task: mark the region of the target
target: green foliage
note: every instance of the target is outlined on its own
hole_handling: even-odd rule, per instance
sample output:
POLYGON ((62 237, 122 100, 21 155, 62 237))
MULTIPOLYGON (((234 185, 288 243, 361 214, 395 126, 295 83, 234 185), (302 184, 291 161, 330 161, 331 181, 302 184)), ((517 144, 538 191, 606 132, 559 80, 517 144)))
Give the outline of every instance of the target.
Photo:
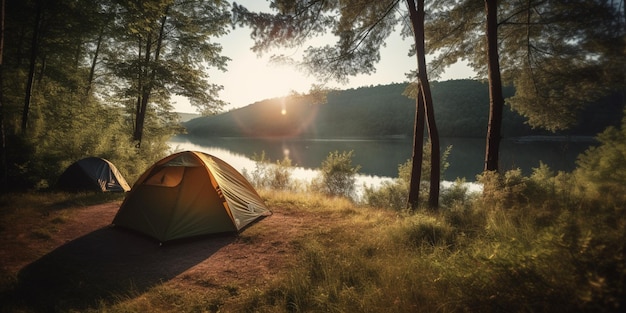
POLYGON ((622 191, 624 185, 626 185, 626 150, 626 119, 625 117, 620 128, 611 127, 606 130, 597 137, 600 143, 599 146, 591 148, 584 153, 580 155, 577 161, 578 169, 574 172, 583 184, 583 188, 595 198, 602 201, 609 201, 623 204, 626 203, 626 196, 622 191))
MULTIPOLYGON (((541 165, 530 177, 522 177, 515 171, 500 178, 499 184, 513 188, 525 187, 521 192, 534 195, 530 202, 523 198, 511 198, 508 208, 486 205, 480 197, 467 199, 464 206, 456 205, 436 213, 422 212, 400 215, 394 220, 373 217, 375 210, 364 208, 354 213, 343 225, 328 225, 307 239, 298 243, 297 265, 272 282, 267 289, 252 294, 242 305, 247 311, 274 312, 335 311, 346 312, 459 312, 498 312, 557 311, 580 312, 620 312, 625 306, 623 282, 626 277, 626 222, 622 208, 592 204, 581 198, 571 199, 570 203, 558 203, 552 198, 559 198, 562 190, 570 190, 571 181, 565 180, 541 165), (551 217, 547 218, 542 212, 547 210, 551 217)), ((333 214, 335 206, 327 205, 328 214, 333 214)))
MULTIPOLYGON (((297 61, 300 65, 322 80, 334 80, 341 81, 358 74, 369 74, 375 72, 375 65, 380 59, 380 47, 384 46, 386 39, 392 32, 394 27, 400 20, 396 15, 398 11, 394 9, 399 2, 364 1, 348 1, 340 2, 319 2, 273 1, 270 6, 274 13, 251 12, 244 6, 235 4, 233 8, 235 22, 242 26, 249 26, 252 30, 254 43, 252 50, 260 54, 276 47, 294 47, 307 43, 308 39, 332 32, 338 37, 335 45, 327 45, 319 47, 311 46, 304 50, 302 61, 297 61)), ((275 58, 285 62, 296 62, 289 57, 283 55, 275 58)))
POLYGON ((392 240, 396 241, 405 245, 410 249, 427 249, 439 247, 446 247, 454 245, 456 240, 456 229, 443 219, 433 216, 420 214, 406 217, 399 226, 399 229, 393 231, 392 240))
MULTIPOLYGON (((402 95, 408 84, 402 83, 333 91, 327 93, 327 101, 323 103, 315 103, 313 99, 305 97, 290 97, 270 99, 257 102, 246 107, 221 114, 194 119, 184 124, 189 134, 205 138, 209 134, 216 137, 227 136, 328 138, 347 137, 367 137, 371 138, 404 137, 411 138, 413 134, 415 111, 415 100, 402 95), (281 115, 281 110, 284 105, 287 109, 287 115, 281 115)), ((474 80, 453 80, 442 82, 432 82, 431 87, 440 137, 484 137, 487 131, 487 120, 489 109, 489 96, 487 84, 474 80)), ((618 94, 587 104, 577 124, 567 131, 556 132, 560 135, 577 135, 594 136, 609 125, 619 125, 624 100, 618 94)), ((533 129, 527 125, 523 117, 509 109, 505 109, 502 129, 504 137, 547 135, 552 134, 546 130, 533 129)), ((511 87, 505 87, 503 91, 505 97, 511 97, 516 91, 511 87)))
POLYGON ((452 281, 450 296, 463 304, 451 304, 450 310, 469 308, 473 311, 483 311, 498 308, 515 311, 524 311, 530 308, 534 311, 577 311, 598 310, 606 312, 619 311, 620 301, 617 295, 624 292, 620 285, 626 274, 622 260, 624 256, 624 244, 613 242, 622 238, 623 225, 617 228, 605 229, 592 218, 593 214, 571 211, 567 208, 560 209, 556 219, 547 227, 543 225, 537 226, 535 219, 525 208, 519 208, 522 212, 496 210, 486 214, 486 228, 458 254, 448 260, 441 268, 442 279, 452 281), (606 275, 615 275, 615 279, 607 279, 606 275), (606 249, 615 249, 611 253, 606 249))
POLYGON ((291 177, 292 163, 291 161, 286 155, 283 160, 277 161, 275 166, 271 174, 271 183, 269 188, 279 190, 288 190, 294 187, 291 185, 292 179, 291 177))
POLYGON ((330 153, 326 159, 322 163, 319 176, 316 182, 313 183, 314 190, 318 190, 327 195, 332 196, 341 196, 349 198, 353 198, 355 190, 355 176, 358 172, 360 168, 360 165, 352 166, 353 151, 345 152, 340 152, 336 151, 330 153))
MULTIPOLYGON (((398 211, 402 211, 406 209, 407 204, 411 172, 411 161, 409 158, 405 163, 398 165, 398 175, 392 182, 384 182, 380 187, 376 188, 364 187, 364 203, 374 207, 387 208, 398 211)), ((424 158, 424 163, 430 162, 430 158, 424 158)), ((421 176, 425 178, 429 176, 421 176)))
MULTIPOLYGON (((553 131, 567 129, 579 122, 583 108, 603 96, 622 89, 624 82, 624 71, 615 69, 623 69, 625 62, 623 37, 625 33, 623 25, 624 13, 621 3, 616 5, 610 1, 595 1, 577 0, 564 2, 549 2, 539 1, 498 3, 498 37, 500 70, 504 84, 513 84, 516 90, 515 95, 506 100, 512 109, 524 116, 530 125, 553 131)), ((467 60, 481 78, 487 78, 486 48, 484 43, 485 11, 484 5, 476 2, 438 1, 431 5, 427 12, 431 13, 425 25, 427 44, 432 53, 438 55, 431 62, 429 68, 434 70, 434 74, 440 74, 448 66, 462 60, 467 60)))
MULTIPOLYGON (((399 211, 405 210, 407 205, 409 188, 411 177, 412 160, 410 159, 404 163, 398 165, 398 176, 391 182, 384 182, 381 186, 376 188, 364 187, 364 202, 372 206, 377 207, 388 208, 399 211)), ((429 188, 427 179, 430 175, 431 168, 430 163, 430 143, 426 142, 423 149, 424 157, 422 164, 422 182, 420 185, 420 194, 427 195, 422 199, 427 199, 429 188)), ((441 155, 441 172, 442 176, 445 171, 449 166, 447 159, 453 146, 448 146, 441 155)), ((447 191, 444 190, 442 196, 444 196, 447 191)))
POLYGON ((502 209, 515 209, 517 205, 524 204, 538 203, 542 204, 536 209, 549 210, 542 212, 536 212, 540 215, 546 213, 550 210, 561 206, 570 204, 578 199, 574 193, 576 186, 575 177, 571 174, 563 172, 553 173, 546 164, 540 163, 539 168, 534 168, 530 177, 524 177, 519 169, 507 171, 503 174, 495 172, 485 172, 477 177, 478 181, 483 187, 481 201, 487 206, 502 209))
POLYGON ((465 205, 469 201, 471 197, 465 178, 461 179, 457 178, 449 188, 444 188, 441 193, 441 204, 445 207, 450 208, 454 208, 465 205))
POLYGON ((408 197, 408 185, 404 183, 401 180, 397 179, 391 182, 386 181, 376 188, 364 187, 364 202, 373 207, 383 208, 387 208, 398 211, 405 210, 408 197))
POLYGON ((85 156, 99 156, 111 160, 131 184, 151 163, 167 154, 167 140, 175 133, 181 131, 169 100, 172 95, 183 95, 204 112, 217 110, 224 104, 216 98, 219 87, 208 83, 204 70, 207 65, 223 70, 228 58, 218 55, 222 48, 208 39, 226 34, 230 19, 229 4, 223 1, 156 1, 140 4, 129 1, 94 1, 83 3, 62 0, 43 4, 36 1, 10 2, 7 6, 6 31, 2 71, 2 122, 6 137, 6 167, 1 171, 11 183, 7 188, 22 189, 29 188, 42 189, 54 186, 57 177, 69 164, 85 156), (141 149, 136 149, 131 135, 140 123, 136 116, 145 114, 141 149), (140 99, 146 99, 147 107, 138 114, 137 106, 140 99), (30 91, 26 89, 30 82, 33 87, 30 91), (24 121, 27 128, 20 127, 24 121))
MULTIPOLYGON (((140 293, 131 292, 102 303, 91 311, 118 312, 145 310, 157 312, 174 310, 187 312, 206 311, 269 312, 518 312, 622 312, 626 305, 624 283, 626 279, 626 218, 623 203, 598 201, 595 194, 577 191, 583 175, 576 179, 565 173, 555 173, 541 163, 528 178, 515 171, 499 174, 485 172, 483 181, 506 189, 507 204, 478 197, 464 197, 460 180, 457 185, 451 204, 436 212, 421 211, 410 213, 360 206, 356 210, 354 203, 339 197, 329 198, 313 193, 291 193, 272 190, 263 194, 269 206, 286 215, 298 214, 302 219, 323 217, 324 223, 306 225, 299 236, 291 236, 285 248, 290 251, 284 267, 269 279, 236 282, 222 286, 196 285, 181 292, 181 285, 185 280, 205 282, 204 278, 191 277, 165 282, 140 293), (524 195, 519 197, 508 195, 514 190, 524 195)), ((54 236, 55 229, 63 226, 63 207, 81 203, 86 199, 64 194, 35 194, 0 198, 0 208, 10 203, 27 210, 27 218, 37 216, 52 206, 61 218, 52 220, 50 228, 33 230, 30 234, 42 241, 54 236)), ((20 210, 2 210, 3 225, 19 223, 20 210)), ((254 242, 268 229, 253 227, 241 235, 254 242)), ((1 284, 4 297, 15 285, 1 284)), ((486 185, 488 197, 493 197, 494 186, 486 185)))
POLYGON ((130 136, 131 129, 122 109, 118 107, 105 105, 95 101, 79 103, 76 99, 69 101, 55 95, 49 95, 46 100, 57 104, 43 103, 37 106, 38 114, 31 117, 31 127, 27 135, 19 137, 12 137, 24 141, 21 145, 16 141, 10 140, 7 144, 13 164, 18 170, 9 173, 14 183, 13 188, 33 188, 42 189, 54 187, 57 178, 70 164, 84 157, 93 156, 103 157, 114 163, 130 184, 152 163, 165 155, 168 149, 167 140, 178 130, 173 121, 150 119, 147 125, 147 130, 142 150, 137 150, 130 136), (30 157, 22 159, 21 155, 27 155, 30 157), (20 151, 12 150, 15 148, 24 149, 20 151))
POLYGON ((290 190, 294 191, 297 189, 292 178, 292 172, 293 168, 290 160, 286 155, 283 160, 276 161, 276 163, 272 164, 271 160, 266 157, 265 151, 262 151, 260 155, 254 154, 253 159, 255 162, 255 168, 250 174, 244 168, 243 175, 257 188, 267 188, 275 190, 290 190))
MULTIPOLYGON (((531 45, 524 43, 520 48, 518 40, 503 40, 505 55, 520 55, 520 53, 531 53, 532 57, 523 62, 511 60, 514 66, 506 74, 513 79, 517 90, 516 96, 508 100, 512 107, 526 117, 530 125, 553 130, 564 129, 576 123, 582 107, 613 91, 623 89, 624 75, 623 71, 615 70, 624 66, 626 59, 623 54, 624 44, 621 40, 625 34, 623 27, 616 27, 624 18, 624 10, 610 3, 601 1, 574 1, 566 3, 537 3, 522 18, 530 22, 529 30, 512 27, 503 27, 509 38, 531 37, 527 40, 531 45), (528 51, 530 47, 540 43, 543 49, 528 51), (544 40, 547 38, 560 38, 560 40, 544 40), (537 15, 538 9, 543 13, 537 15)), ((511 22, 515 23, 515 16, 511 22)), ((518 9, 512 6, 512 10, 518 9)))
POLYGON ((498 209, 511 208, 513 204, 521 201, 526 203, 529 199, 525 193, 528 181, 528 178, 523 176, 520 169, 507 171, 503 174, 493 171, 488 171, 477 176, 477 180, 483 187, 483 200, 486 206, 498 208, 498 209))
POLYGON ((264 183, 266 175, 268 164, 269 166, 270 160, 266 158, 265 151, 262 151, 260 155, 254 154, 251 160, 255 161, 255 169, 250 174, 247 169, 243 169, 242 173, 250 183, 254 186, 259 188, 266 184, 264 183))
POLYGON ((214 114, 226 104, 217 98, 222 86, 210 84, 205 66, 224 71, 229 58, 220 55, 222 48, 219 44, 213 43, 212 39, 227 34, 230 20, 229 3, 224 1, 160 1, 138 5, 132 1, 122 1, 118 2, 120 14, 116 14, 115 26, 121 27, 120 31, 109 34, 115 41, 110 54, 106 56, 117 60, 109 69, 119 80, 123 81, 121 90, 115 92, 135 100, 147 91, 152 102, 164 105, 172 94, 187 97, 192 105, 197 107, 202 114, 214 114))

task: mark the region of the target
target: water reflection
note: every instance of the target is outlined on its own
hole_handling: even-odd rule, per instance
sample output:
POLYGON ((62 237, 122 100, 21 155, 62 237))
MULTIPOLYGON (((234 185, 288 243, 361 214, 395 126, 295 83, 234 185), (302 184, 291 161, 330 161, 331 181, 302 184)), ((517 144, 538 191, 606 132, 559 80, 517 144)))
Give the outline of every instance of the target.
MULTIPOLYGON (((353 164, 362 166, 360 172, 365 177, 373 177, 369 181, 383 181, 398 176, 398 166, 411 158, 412 144, 411 139, 307 139, 267 140, 247 138, 203 138, 184 136, 176 136, 170 140, 170 145, 176 150, 197 150, 212 154, 225 160, 240 170, 245 168, 249 171, 254 170, 254 163, 251 159, 253 155, 264 152, 271 161, 282 160, 286 155, 291 159, 296 171, 295 177, 310 178, 316 176, 315 169, 319 168, 330 152, 354 151, 353 164)), ((577 156, 591 145, 594 141, 568 138, 558 138, 552 137, 541 140, 504 139, 501 144, 500 155, 500 170, 520 168, 527 175, 531 173, 532 168, 538 167, 540 160, 554 170, 570 171, 574 168, 577 156)), ((478 138, 441 138, 441 147, 453 146, 447 161, 450 165, 443 175, 443 180, 452 181, 459 177, 473 182, 477 174, 482 173, 485 150, 485 140, 478 138)))
MULTIPOLYGON (((275 142, 271 142, 275 145, 259 145, 259 142, 249 139, 223 139, 222 145, 218 145, 219 142, 191 140, 188 136, 175 136, 168 142, 173 152, 186 150, 206 152, 225 161, 241 172, 245 171, 250 172, 254 171, 256 164, 251 158, 255 154, 260 155, 264 150, 268 158, 274 162, 277 160, 281 160, 286 156, 292 158, 290 145, 279 145, 275 142), (233 148, 233 143, 249 152, 245 155, 222 147, 226 142, 231 144, 224 146, 233 148), (262 149, 256 150, 252 149, 255 147, 262 149), (282 153, 276 153, 276 151, 282 151, 282 153)), ((321 160, 317 166, 305 167, 296 162, 291 162, 294 166, 292 170, 293 178, 303 182, 309 182, 318 176, 319 172, 317 169, 321 166, 321 160)), ((357 186, 378 187, 384 182, 394 180, 389 176, 383 176, 367 174, 361 174, 356 176, 356 182, 357 186)), ((325 159, 328 153, 326 152, 322 159, 325 159)), ((298 153, 298 155, 302 155, 306 153, 298 153)), ((355 165, 359 163, 353 162, 355 165)))

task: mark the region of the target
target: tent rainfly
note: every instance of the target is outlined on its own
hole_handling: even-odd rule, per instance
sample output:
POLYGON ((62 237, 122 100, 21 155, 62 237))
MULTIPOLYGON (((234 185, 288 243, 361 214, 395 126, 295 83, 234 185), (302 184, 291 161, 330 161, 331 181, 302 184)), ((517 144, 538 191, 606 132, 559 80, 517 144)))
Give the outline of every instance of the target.
POLYGON ((183 151, 169 156, 157 162, 141 175, 123 202, 113 221, 114 225, 140 232, 163 242, 176 239, 223 232, 237 232, 260 217, 270 215, 271 213, 250 183, 234 168, 219 158, 201 152, 183 151))
POLYGON ((88 157, 77 161, 72 164, 62 173, 57 182, 56 187, 62 190, 75 192, 82 191, 98 191, 105 192, 109 191, 122 192, 130 191, 130 187, 124 178, 114 165, 109 161, 105 159, 96 157, 88 157))

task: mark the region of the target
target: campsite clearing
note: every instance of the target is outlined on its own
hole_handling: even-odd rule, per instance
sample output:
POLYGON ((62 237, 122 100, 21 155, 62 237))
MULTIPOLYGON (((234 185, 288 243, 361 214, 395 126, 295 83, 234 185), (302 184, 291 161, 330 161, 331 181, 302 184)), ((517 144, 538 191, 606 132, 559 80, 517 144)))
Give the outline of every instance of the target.
POLYGON ((261 289, 280 271, 293 264, 297 240, 311 232, 323 219, 313 211, 288 208, 279 204, 272 207, 273 215, 261 219, 239 234, 218 234, 167 243, 161 247, 154 239, 110 225, 122 201, 95 205, 65 207, 63 203, 22 215, 2 213, 0 223, 0 265, 2 277, 0 284, 0 304, 9 305, 1 310, 25 307, 37 311, 44 309, 80 310, 106 303, 111 304, 124 300, 137 299, 150 289, 166 287, 181 291, 199 292, 216 306, 223 309, 237 302, 238 297, 247 292, 261 289))

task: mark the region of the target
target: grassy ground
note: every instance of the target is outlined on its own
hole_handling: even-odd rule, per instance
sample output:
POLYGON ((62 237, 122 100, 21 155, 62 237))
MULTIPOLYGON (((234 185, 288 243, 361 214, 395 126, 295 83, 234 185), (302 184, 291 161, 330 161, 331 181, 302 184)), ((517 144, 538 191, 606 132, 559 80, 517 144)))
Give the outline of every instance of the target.
MULTIPOLYGON (((607 205, 591 199, 571 199, 565 203, 538 199, 494 204, 482 198, 469 199, 447 206, 437 213, 427 212, 408 213, 358 205, 346 200, 317 195, 282 192, 262 192, 274 215, 258 222, 237 236, 200 238, 169 247, 166 266, 151 266, 150 259, 166 253, 149 249, 143 251, 151 257, 136 257, 136 270, 125 270, 124 275, 134 277, 136 271, 149 271, 151 275, 133 286, 111 285, 110 275, 89 275, 88 271, 124 271, 122 262, 118 262, 119 267, 109 267, 101 262, 76 266, 68 275, 84 275, 92 280, 78 284, 62 285, 71 289, 61 294, 65 299, 26 298, 20 289, 25 286, 20 280, 25 270, 53 256, 81 238, 92 237, 103 224, 96 225, 85 234, 74 234, 74 239, 62 239, 78 222, 74 217, 99 206, 90 198, 45 194, 3 196, 0 214, 0 238, 3 243, 19 241, 11 248, 20 258, 2 259, 1 299, 4 311, 32 312, 42 309, 66 312, 451 312, 617 312, 625 311, 626 261, 626 220, 623 207, 615 204, 607 205), (171 268, 185 255, 191 255, 218 240, 219 247, 194 257, 194 261, 181 268, 171 268), (115 286, 103 291, 92 286, 115 286)), ((119 199, 99 199, 107 203, 119 203, 119 199)))

